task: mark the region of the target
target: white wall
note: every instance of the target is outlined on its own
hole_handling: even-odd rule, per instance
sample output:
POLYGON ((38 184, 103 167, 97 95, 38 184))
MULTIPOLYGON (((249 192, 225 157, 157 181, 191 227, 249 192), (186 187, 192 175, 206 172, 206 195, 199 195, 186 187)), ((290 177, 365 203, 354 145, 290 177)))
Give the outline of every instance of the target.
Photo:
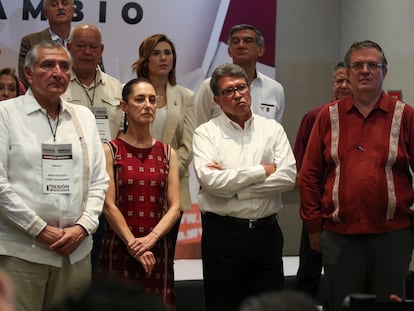
MULTIPOLYGON (((330 81, 334 65, 343 58, 343 52, 340 48, 341 44, 341 32, 342 20, 340 0, 277 0, 276 59, 276 78, 285 88, 286 105, 283 124, 293 146, 297 130, 304 113, 314 107, 330 100, 331 94, 330 81)), ((279 221, 283 231, 285 239, 284 254, 289 255, 298 255, 301 226, 298 209, 299 203, 299 198, 297 190, 283 194, 284 208, 280 214, 279 221)))
POLYGON ((383 86, 383 90, 402 90, 403 100, 414 106, 414 90, 413 86, 414 80, 413 72, 414 66, 414 42, 413 38, 414 22, 414 1, 409 0, 342 0, 343 30, 341 45, 344 50, 348 49, 352 42, 366 39, 374 41, 380 44, 384 51, 388 62, 388 73, 383 86))

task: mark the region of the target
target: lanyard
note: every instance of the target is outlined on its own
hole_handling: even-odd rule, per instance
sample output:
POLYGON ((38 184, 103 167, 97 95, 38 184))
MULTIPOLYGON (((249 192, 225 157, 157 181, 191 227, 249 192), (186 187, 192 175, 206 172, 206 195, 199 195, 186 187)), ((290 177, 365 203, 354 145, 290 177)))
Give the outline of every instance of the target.
POLYGON ((53 128, 48 115, 46 113, 46 115, 48 122, 50 128, 53 136, 53 141, 56 142, 56 137, 59 121, 59 115, 58 113, 57 120, 55 129, 53 132, 53 128))
POLYGON ((81 86, 89 100, 91 106, 93 106, 94 98, 95 98, 96 82, 96 72, 95 70, 95 74, 93 86, 93 91, 92 98, 89 94, 87 89, 77 76, 75 72, 76 77, 75 81, 81 86))

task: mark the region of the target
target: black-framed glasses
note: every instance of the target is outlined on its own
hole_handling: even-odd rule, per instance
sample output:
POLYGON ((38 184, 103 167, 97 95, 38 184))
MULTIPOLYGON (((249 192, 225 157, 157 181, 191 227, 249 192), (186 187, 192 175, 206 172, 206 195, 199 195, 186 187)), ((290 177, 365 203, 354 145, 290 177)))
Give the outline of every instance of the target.
POLYGON ((220 92, 224 97, 229 98, 233 97, 236 91, 240 94, 246 94, 249 89, 249 88, 248 84, 243 84, 245 83, 241 84, 240 84, 233 88, 234 87, 227 88, 223 90, 220 92))
POLYGON ((354 70, 359 71, 363 69, 364 69, 365 65, 368 69, 368 70, 373 71, 379 68, 381 68, 385 67, 385 65, 380 63, 372 62, 355 62, 351 64, 350 65, 349 67, 354 70))

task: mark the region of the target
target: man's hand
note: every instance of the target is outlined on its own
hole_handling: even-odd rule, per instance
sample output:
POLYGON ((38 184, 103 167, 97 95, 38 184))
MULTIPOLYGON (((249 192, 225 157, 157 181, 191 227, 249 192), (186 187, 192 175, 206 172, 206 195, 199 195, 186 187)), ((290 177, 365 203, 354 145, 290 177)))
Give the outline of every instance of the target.
POLYGON ((49 248, 57 253, 62 256, 68 256, 76 250, 77 248, 86 237, 87 233, 83 227, 79 225, 73 225, 75 226, 64 228, 64 235, 58 240, 49 246, 49 248))
POLYGON ((310 246, 312 250, 315 250, 319 252, 321 251, 320 246, 320 239, 321 233, 319 232, 315 233, 309 233, 309 236, 310 246))
POLYGON ((276 165, 274 163, 268 164, 266 164, 262 163, 262 167, 263 166, 265 170, 266 176, 270 176, 272 174, 276 171, 276 165))
POLYGON ((64 233, 64 230, 60 228, 48 225, 35 237, 38 241, 47 245, 50 245, 54 243, 58 240, 63 237, 64 233))
POLYGON ((218 162, 214 161, 213 163, 210 163, 206 166, 209 168, 213 170, 224 170, 224 166, 223 168, 218 162))

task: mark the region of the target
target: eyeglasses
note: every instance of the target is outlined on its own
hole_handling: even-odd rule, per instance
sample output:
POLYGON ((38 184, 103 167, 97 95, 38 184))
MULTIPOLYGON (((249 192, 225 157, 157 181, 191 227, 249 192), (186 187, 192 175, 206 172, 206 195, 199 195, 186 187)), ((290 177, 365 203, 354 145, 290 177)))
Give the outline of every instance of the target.
POLYGON ((79 43, 77 44, 76 45, 76 46, 79 50, 84 51, 88 48, 92 51, 97 51, 100 46, 101 45, 95 44, 89 44, 83 43, 79 43))
POLYGON ((381 68, 385 67, 385 64, 378 63, 372 62, 356 62, 352 64, 349 67, 354 70, 359 71, 365 68, 366 65, 368 69, 368 70, 373 71, 377 69, 377 68, 381 68))
POLYGON ((345 82, 347 84, 351 83, 350 82, 349 79, 346 79, 340 78, 338 79, 333 79, 333 82, 337 85, 341 85, 345 82))
POLYGON ((224 97, 229 98, 233 97, 236 91, 238 91, 239 94, 244 94, 248 92, 249 88, 250 87, 246 84, 239 84, 239 85, 233 88, 232 87, 228 88, 225 89, 220 92, 224 97))

